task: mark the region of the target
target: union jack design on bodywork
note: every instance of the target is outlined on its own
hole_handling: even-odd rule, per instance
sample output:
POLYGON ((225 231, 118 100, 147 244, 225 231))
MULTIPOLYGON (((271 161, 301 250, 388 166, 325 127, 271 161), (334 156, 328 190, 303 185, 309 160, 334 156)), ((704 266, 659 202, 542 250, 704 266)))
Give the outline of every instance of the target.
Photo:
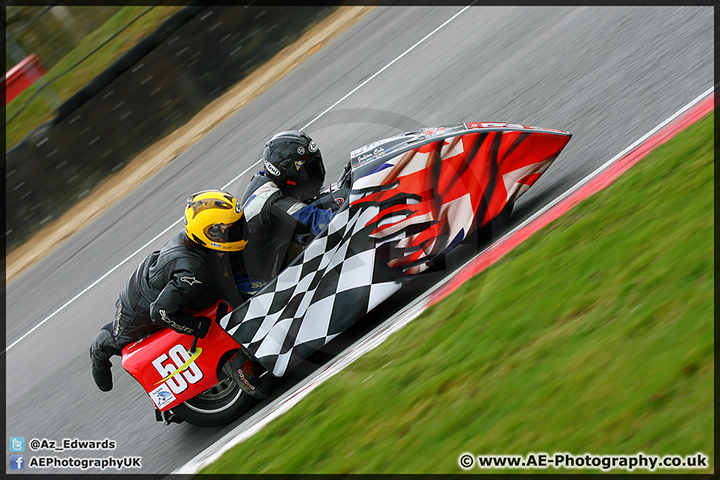
POLYGON ((402 282, 426 269, 430 261, 449 252, 474 230, 487 224, 509 204, 516 201, 546 170, 570 140, 571 134, 564 131, 504 123, 473 123, 428 128, 376 142, 351 152, 352 190, 348 199, 329 224, 291 264, 251 299, 220 321, 222 327, 273 375, 280 376, 298 362, 320 348, 398 290, 402 282))

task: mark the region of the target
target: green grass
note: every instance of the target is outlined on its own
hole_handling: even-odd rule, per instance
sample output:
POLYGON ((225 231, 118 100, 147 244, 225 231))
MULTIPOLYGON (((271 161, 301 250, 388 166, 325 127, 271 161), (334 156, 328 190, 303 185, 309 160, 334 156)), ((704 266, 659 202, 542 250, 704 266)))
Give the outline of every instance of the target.
MULTIPOLYGON (((180 5, 171 7, 155 7, 141 17, 115 38, 79 65, 44 89, 43 92, 53 90, 61 102, 67 100, 143 38, 154 30, 170 16, 182 8, 180 5)), ((28 101, 37 91, 36 87, 50 81, 79 61, 143 12, 149 8, 148 6, 128 7, 123 8, 102 26, 86 37, 77 47, 46 73, 44 77, 21 93, 6 108, 6 120, 12 118, 28 101)), ((17 144, 32 130, 51 119, 55 112, 40 93, 30 103, 15 119, 6 126, 6 150, 17 144)))
MULTIPOLYGON (((658 149, 614 183, 530 238, 487 272, 476 277, 357 362, 316 389, 294 408, 200 473, 462 473, 457 461, 460 454, 525 454, 533 453, 691 455, 701 451, 710 457, 710 472, 714 469, 713 320, 714 299, 713 234, 713 113, 658 149)), ((596 473, 600 470, 527 470, 536 473, 596 473)), ((494 471, 473 469, 473 473, 494 471)))

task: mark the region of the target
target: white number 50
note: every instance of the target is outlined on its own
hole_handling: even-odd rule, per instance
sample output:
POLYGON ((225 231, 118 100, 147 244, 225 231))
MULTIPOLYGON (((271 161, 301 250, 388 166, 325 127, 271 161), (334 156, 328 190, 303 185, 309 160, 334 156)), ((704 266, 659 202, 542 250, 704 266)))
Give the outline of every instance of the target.
MULTIPOLYGON (((151 362, 163 379, 156 384, 166 381, 172 393, 178 394, 184 391, 188 386, 188 382, 192 384, 196 383, 203 378, 203 374, 183 345, 178 344, 171 348, 167 354, 163 354, 151 362), (170 360, 167 363, 163 364, 166 360, 170 360)), ((196 357, 202 351, 199 348, 196 357)))

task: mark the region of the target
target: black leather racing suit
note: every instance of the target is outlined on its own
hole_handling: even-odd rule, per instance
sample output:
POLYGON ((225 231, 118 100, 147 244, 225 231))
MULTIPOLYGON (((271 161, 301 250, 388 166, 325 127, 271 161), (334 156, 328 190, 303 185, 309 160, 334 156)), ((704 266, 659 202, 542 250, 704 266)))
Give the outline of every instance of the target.
POLYGON ((225 253, 221 258, 216 251, 205 248, 189 240, 183 230, 173 238, 160 251, 155 251, 145 258, 128 280, 117 299, 115 320, 102 328, 91 349, 91 355, 97 360, 107 360, 113 355, 120 355, 123 347, 162 327, 168 327, 182 333, 194 334, 199 327, 198 319, 188 312, 198 311, 221 299, 235 308, 243 301, 234 284, 229 255, 225 253))
POLYGON ((287 266, 314 237, 323 230, 339 207, 331 196, 312 204, 306 204, 282 191, 274 182, 264 176, 264 171, 259 171, 251 180, 240 200, 248 226, 251 240, 243 250, 232 254, 237 288, 244 293, 251 295, 255 293, 287 266))

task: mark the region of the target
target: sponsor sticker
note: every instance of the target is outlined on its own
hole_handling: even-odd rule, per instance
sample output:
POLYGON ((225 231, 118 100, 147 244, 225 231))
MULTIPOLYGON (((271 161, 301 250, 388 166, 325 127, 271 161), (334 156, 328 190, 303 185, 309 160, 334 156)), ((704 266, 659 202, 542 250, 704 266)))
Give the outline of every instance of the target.
POLYGON ((394 138, 390 138, 374 142, 359 148, 351 152, 350 156, 353 157, 363 154, 372 150, 386 142, 397 137, 392 137, 394 138))
POLYGON ((264 161, 265 168, 266 168, 269 173, 276 176, 280 176, 282 174, 281 173, 277 167, 276 167, 272 164, 266 161, 264 161))
POLYGON ((439 128, 434 128, 426 129, 422 134, 426 136, 430 136, 437 135, 444 133, 447 129, 448 128, 442 127, 437 127, 439 128))
POLYGON ((520 128, 520 129, 524 128, 522 125, 509 123, 499 122, 481 122, 479 123, 468 123, 467 126, 469 129, 476 128, 520 128))
POLYGON ((384 148, 380 147, 376 148, 372 151, 373 152, 367 151, 369 152, 358 155, 357 159, 360 163, 374 157, 380 157, 384 155, 385 153, 384 148))
POLYGON ((466 123, 468 129, 481 128, 505 128, 522 129, 542 131, 562 133, 569 133, 565 131, 549 128, 538 127, 534 126, 517 124, 512 123, 498 122, 481 122, 477 123, 466 123))
POLYGON ((544 131, 549 132, 553 132, 565 134, 568 134, 569 132, 561 130, 549 128, 539 127, 524 125, 524 128, 534 130, 544 131))
POLYGON ((150 397, 159 409, 161 409, 175 401, 176 397, 167 386, 166 384, 162 384, 154 390, 149 393, 150 397))
POLYGON ((479 123, 466 123, 468 129, 481 128, 505 128, 520 129, 540 131, 557 133, 566 134, 570 134, 566 131, 556 129, 539 127, 527 125, 523 125, 511 123, 495 122, 481 122, 479 123))

